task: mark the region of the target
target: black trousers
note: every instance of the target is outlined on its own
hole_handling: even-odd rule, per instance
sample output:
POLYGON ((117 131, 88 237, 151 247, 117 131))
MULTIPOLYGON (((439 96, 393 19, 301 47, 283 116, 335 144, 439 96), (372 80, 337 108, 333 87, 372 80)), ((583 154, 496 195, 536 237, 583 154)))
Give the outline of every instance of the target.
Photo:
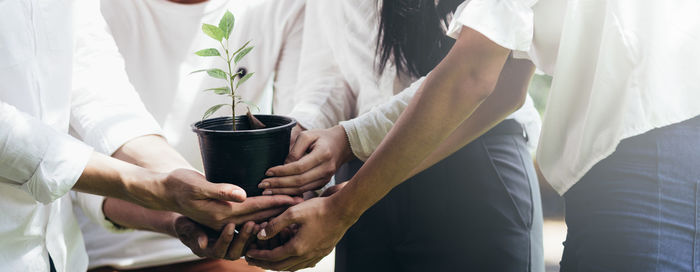
MULTIPOLYGON (((388 195, 364 213, 355 225, 350 228, 337 246, 335 272, 407 271, 531 271, 531 242, 541 243, 541 234, 538 241, 532 241, 531 232, 533 220, 539 220, 541 229, 541 215, 535 219, 533 215, 534 205, 540 205, 538 192, 533 202, 533 190, 539 190, 531 158, 525 147, 526 140, 518 123, 506 120, 517 124, 519 129, 510 129, 504 123, 444 160, 393 189, 388 195)), ((350 178, 361 165, 359 160, 347 165, 336 174, 336 181, 341 182, 350 178)))

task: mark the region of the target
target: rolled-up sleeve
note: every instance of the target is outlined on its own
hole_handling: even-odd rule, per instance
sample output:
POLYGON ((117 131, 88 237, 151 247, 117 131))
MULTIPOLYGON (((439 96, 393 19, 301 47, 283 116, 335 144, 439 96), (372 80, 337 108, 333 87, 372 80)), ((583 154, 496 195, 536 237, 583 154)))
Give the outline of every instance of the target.
POLYGON ((47 204, 61 197, 71 190, 82 173, 92 153, 92 148, 64 133, 59 132, 35 118, 21 112, 14 107, 0 101, 0 144, 0 182, 13 182, 20 186, 36 200, 42 203, 47 204))
POLYGON ((468 27, 480 33, 499 45, 505 48, 520 52, 528 52, 531 46, 534 32, 534 17, 532 7, 538 0, 471 0, 460 5, 456 11, 447 33, 451 37, 457 39, 463 27, 468 27))
POLYGON ((417 91, 421 86, 426 77, 419 79, 401 92, 395 95, 387 102, 374 108, 371 111, 350 120, 341 122, 341 126, 345 129, 353 154, 359 159, 365 161, 367 160, 389 132, 401 114, 406 108, 417 91))
POLYGON ((152 134, 162 134, 160 126, 147 110, 128 78, 125 69, 124 61, 110 33, 107 25, 101 15, 99 7, 99 1, 85 0, 76 1, 75 40, 75 53, 70 125, 72 129, 80 136, 84 142, 92 146, 98 151, 107 155, 111 155, 126 142, 137 137, 152 134))

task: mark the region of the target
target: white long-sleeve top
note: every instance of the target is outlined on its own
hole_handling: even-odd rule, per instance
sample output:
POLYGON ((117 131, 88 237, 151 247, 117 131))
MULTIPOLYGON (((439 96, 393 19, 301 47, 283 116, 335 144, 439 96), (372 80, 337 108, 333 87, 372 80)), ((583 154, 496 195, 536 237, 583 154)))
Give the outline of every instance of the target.
MULTIPOLYGON (((332 127, 342 121, 349 120, 341 123, 346 130, 354 154, 360 159, 366 160, 379 144, 419 87, 423 79, 412 79, 405 75, 398 76, 395 66, 389 65, 380 76, 376 71, 377 64, 376 55, 377 37, 379 22, 379 7, 377 1, 368 0, 335 1, 317 0, 307 0, 304 36, 302 47, 300 70, 294 109, 291 114, 304 127, 308 129, 332 127)), ((533 151, 538 142, 541 120, 529 95, 524 106, 507 119, 514 119, 524 125, 530 140, 528 144, 533 151)))
POLYGON ((123 70, 123 63, 110 37, 104 30, 97 1, 83 0, 11 0, 0 2, 0 216, 0 271, 49 271, 49 253, 58 271, 84 271, 88 265, 81 234, 72 211, 72 204, 66 193, 72 188, 84 169, 94 149, 110 154, 129 139, 146 134, 159 133, 158 125, 148 114, 130 85, 123 70), (84 139, 85 144, 68 135, 69 126, 84 139))
POLYGON ((618 144, 624 139, 642 134, 652 129, 677 123, 700 115, 700 70, 696 67, 700 58, 700 18, 696 15, 700 7, 700 1, 682 0, 670 2, 621 0, 615 1, 503 0, 473 0, 462 5, 453 23, 451 34, 456 36, 463 27, 475 29, 496 43, 530 58, 542 70, 553 76, 552 88, 548 100, 537 156, 541 172, 557 191, 562 194, 572 187, 596 164, 614 152, 618 144))
MULTIPOLYGON (((188 75, 193 70, 224 65, 223 59, 217 57, 203 58, 193 54, 199 49, 217 47, 218 43, 201 32, 201 23, 217 24, 224 12, 229 9, 236 17, 235 27, 231 35, 230 45, 236 48, 249 40, 255 47, 239 65, 256 74, 237 91, 244 99, 258 104, 263 112, 282 114, 289 112, 295 83, 302 32, 304 0, 211 0, 196 4, 180 4, 165 0, 101 0, 101 9, 117 45, 125 60, 127 74, 146 106, 163 128, 163 132, 170 144, 196 168, 202 169, 198 140, 190 125, 199 120, 209 106, 229 102, 229 98, 201 91, 206 88, 222 86, 221 80, 210 78, 202 74, 188 75), (267 87, 272 78, 275 94, 267 87)), ((124 269, 132 269, 176 263, 200 259, 177 239, 166 235, 147 231, 115 232, 113 226, 104 221, 101 207, 104 198, 90 195, 78 194, 77 202, 82 204, 82 209, 75 208, 84 237, 89 259, 89 268, 108 266, 124 269)), ((245 108, 240 106, 238 114, 245 113, 245 108)))

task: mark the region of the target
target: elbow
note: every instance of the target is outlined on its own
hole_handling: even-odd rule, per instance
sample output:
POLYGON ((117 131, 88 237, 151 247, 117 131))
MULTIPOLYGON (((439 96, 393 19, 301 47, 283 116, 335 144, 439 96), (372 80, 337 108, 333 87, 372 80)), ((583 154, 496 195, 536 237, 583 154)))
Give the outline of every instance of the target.
POLYGON ((460 95, 459 101, 469 104, 478 105, 485 101, 493 93, 498 81, 498 75, 478 74, 478 73, 467 76, 460 80, 456 86, 460 95))

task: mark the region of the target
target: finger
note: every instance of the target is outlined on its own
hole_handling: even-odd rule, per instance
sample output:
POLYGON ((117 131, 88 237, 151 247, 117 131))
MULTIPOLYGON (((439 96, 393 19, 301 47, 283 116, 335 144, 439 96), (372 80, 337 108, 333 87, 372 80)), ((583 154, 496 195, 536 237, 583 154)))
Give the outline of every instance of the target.
POLYGON ((246 194, 244 190, 239 187, 232 184, 224 183, 217 183, 205 182, 201 188, 203 195, 207 198, 225 201, 242 202, 246 200, 246 194))
POLYGON ((227 259, 236 260, 240 258, 243 254, 246 246, 251 239, 253 235, 253 231, 255 227, 255 222, 247 222, 243 227, 238 235, 231 244, 228 250, 227 259))
POLYGON ((315 149, 302 157, 298 160, 284 164, 285 165, 276 166, 268 170, 265 176, 272 177, 279 177, 299 175, 303 174, 311 169, 321 165, 331 159, 331 154, 320 149, 315 149))
POLYGON ((206 248, 208 243, 208 238, 203 228, 199 226, 194 222, 184 217, 181 217, 176 220, 175 225, 176 232, 178 237, 182 243, 189 247, 196 255, 200 256, 204 255, 203 252, 206 248))
MULTIPOLYGON (((300 187, 313 181, 324 179, 327 181, 332 177, 336 169, 326 160, 306 162, 305 161, 308 156, 301 160, 287 165, 294 168, 293 164, 301 164, 308 163, 309 165, 314 164, 309 169, 305 170, 299 174, 285 175, 287 170, 280 170, 278 176, 264 179, 259 185, 258 187, 263 189, 270 188, 300 187)), ((300 170, 306 169, 306 166, 298 166, 300 170)))
POLYGON ((258 211, 249 214, 241 215, 236 217, 236 221, 240 222, 244 222, 253 221, 257 223, 262 222, 271 218, 280 215, 288 208, 284 207, 280 208, 276 208, 258 211))
POLYGON ((285 161, 287 163, 297 161, 305 155, 311 148, 318 138, 318 136, 312 134, 307 132, 300 133, 295 142, 295 144, 290 151, 285 161))
POLYGON ((313 191, 321 188, 327 184, 330 180, 330 178, 323 178, 306 184, 299 187, 277 188, 268 188, 263 191, 263 195, 301 195, 306 192, 313 191))
POLYGON ((244 214, 253 213, 261 210, 265 210, 273 208, 286 207, 296 204, 297 202, 294 198, 284 195, 271 195, 263 196, 251 197, 242 203, 238 204, 232 204, 233 209, 236 214, 244 214))
POLYGON ((280 215, 267 222, 268 223, 257 235, 258 239, 265 240, 275 236, 282 230, 288 226, 292 224, 298 223, 294 215, 294 206, 293 208, 288 209, 280 215))
POLYGON ((220 259, 226 257, 229 246, 234 237, 235 228, 235 224, 227 224, 223 231, 221 233, 218 239, 214 245, 211 251, 213 255, 209 257, 220 259))

